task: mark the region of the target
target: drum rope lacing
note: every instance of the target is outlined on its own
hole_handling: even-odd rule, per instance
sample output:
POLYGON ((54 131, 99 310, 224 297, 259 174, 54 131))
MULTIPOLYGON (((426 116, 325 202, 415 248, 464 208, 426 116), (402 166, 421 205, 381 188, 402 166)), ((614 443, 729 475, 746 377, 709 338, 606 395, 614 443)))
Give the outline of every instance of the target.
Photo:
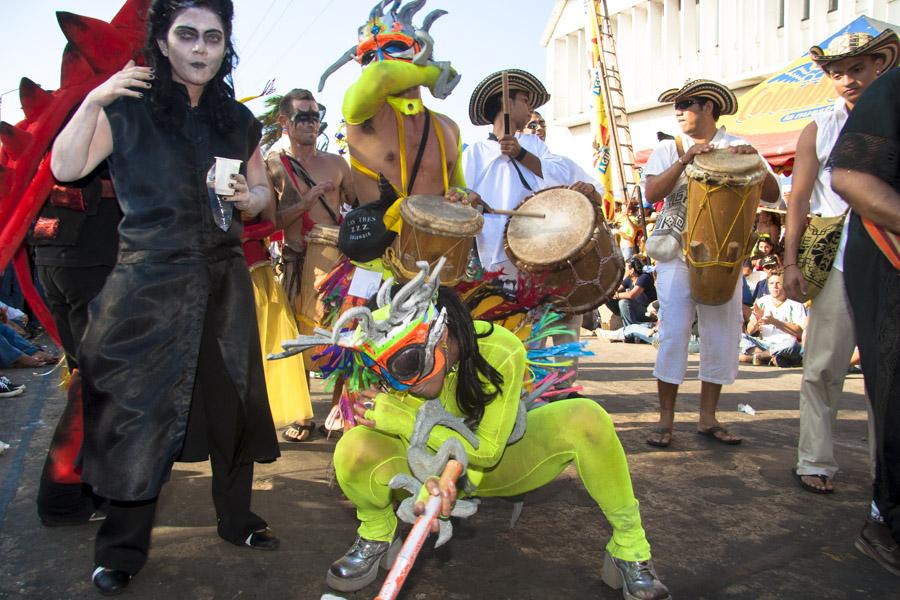
MULTIPOLYGON (((393 271, 406 281, 413 279, 418 273, 406 269, 395 251, 393 247, 388 247, 385 252, 385 258, 393 271)), ((418 236, 414 230, 412 236, 415 246, 416 255, 420 258, 423 254, 418 236)), ((459 247, 465 241, 471 241, 471 238, 461 237, 444 254, 448 255, 459 247)), ((460 283, 464 277, 457 277, 453 279, 445 281, 441 279, 441 285, 452 287, 460 283)))
MULTIPOLYGON (((592 250, 596 255, 599 261, 596 266, 597 272, 597 276, 589 280, 581 279, 575 266, 571 258, 565 259, 568 265, 570 270, 574 276, 574 284, 570 291, 560 297, 568 301, 581 288, 585 286, 592 286, 597 288, 601 291, 602 295, 609 297, 613 287, 617 287, 621 283, 617 279, 605 288, 602 285, 605 272, 605 265, 611 260, 617 257, 621 257, 621 251, 614 243, 614 239, 610 231, 606 232, 610 239, 613 252, 606 256, 601 255, 601 247, 596 243, 592 243, 592 250)), ((596 242, 595 238, 592 242, 596 242)))
POLYGON ((724 188, 733 189, 730 185, 724 184, 707 189, 698 209, 698 217, 690 227, 688 234, 688 241, 683 250, 686 259, 692 266, 701 268, 715 266, 732 268, 746 259, 747 251, 746 246, 743 250, 737 261, 720 261, 724 248, 724 243, 728 242, 733 231, 737 224, 738 219, 742 214, 747 201, 754 190, 755 186, 746 187, 743 192, 737 193, 740 198, 740 207, 735 213, 730 226, 723 239, 723 243, 720 244, 711 209, 709 205, 709 198, 712 193, 724 188), (690 244, 693 240, 694 231, 698 224, 700 215, 705 212, 710 223, 713 239, 713 244, 716 249, 716 260, 704 261, 695 261, 690 254, 690 244))

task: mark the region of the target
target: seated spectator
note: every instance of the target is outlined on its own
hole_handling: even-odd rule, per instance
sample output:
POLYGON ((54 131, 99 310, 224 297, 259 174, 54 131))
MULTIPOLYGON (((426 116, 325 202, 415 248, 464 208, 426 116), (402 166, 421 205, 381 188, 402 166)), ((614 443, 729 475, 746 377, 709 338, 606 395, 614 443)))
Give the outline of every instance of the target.
POLYGON ((22 311, 14 307, 8 305, 0 301, 0 314, 5 315, 0 317, 0 322, 6 323, 15 329, 21 334, 25 335, 26 328, 28 327, 28 316, 22 311))
POLYGON ((777 255, 775 243, 770 234, 762 233, 759 237, 755 248, 752 255, 753 263, 756 270, 763 270, 762 261, 767 258, 774 258, 777 264, 780 268, 780 260, 777 255))
POLYGON ((779 270, 779 263, 777 257, 773 256, 768 256, 760 260, 760 266, 764 275, 759 279, 753 294, 753 302, 755 303, 763 297, 771 294, 768 283, 768 279, 779 270))
MULTIPOLYGON (((653 344, 658 336, 659 320, 651 325, 646 323, 640 324, 639 323, 631 324, 619 329, 610 331, 599 331, 600 336, 608 340, 612 343, 620 342, 631 343, 640 343, 653 344)), ((650 303, 646 312, 646 316, 653 320, 658 316, 659 301, 657 300, 650 303)))
POLYGON ((44 351, 32 344, 20 335, 6 323, 0 323, 0 369, 37 367, 55 363, 59 360, 59 356, 44 351))
POLYGON ((652 273, 644 273, 644 262, 638 257, 632 257, 626 264, 626 270, 622 285, 607 305, 610 310, 621 317, 625 326, 638 323, 644 323, 650 320, 646 315, 648 305, 657 299, 655 284, 652 273))
POLYGON ((779 271, 769 277, 768 284, 772 294, 764 296, 755 302, 745 333, 742 337, 740 362, 758 365, 772 365, 784 368, 802 365, 802 347, 800 343, 807 314, 805 306, 798 302, 788 299, 783 288, 783 276, 779 271))

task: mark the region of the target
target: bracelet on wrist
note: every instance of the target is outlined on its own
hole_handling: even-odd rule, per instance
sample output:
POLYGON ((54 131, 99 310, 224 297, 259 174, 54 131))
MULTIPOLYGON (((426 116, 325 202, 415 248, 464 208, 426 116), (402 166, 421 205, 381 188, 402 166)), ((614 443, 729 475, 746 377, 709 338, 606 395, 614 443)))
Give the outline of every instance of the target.
POLYGON ((790 263, 782 266, 783 269, 787 269, 789 267, 795 267, 799 268, 799 265, 796 263, 790 263))
POLYGON ((524 147, 520 147, 520 150, 516 157, 516 160, 520 162, 524 160, 528 153, 526 149, 524 147))

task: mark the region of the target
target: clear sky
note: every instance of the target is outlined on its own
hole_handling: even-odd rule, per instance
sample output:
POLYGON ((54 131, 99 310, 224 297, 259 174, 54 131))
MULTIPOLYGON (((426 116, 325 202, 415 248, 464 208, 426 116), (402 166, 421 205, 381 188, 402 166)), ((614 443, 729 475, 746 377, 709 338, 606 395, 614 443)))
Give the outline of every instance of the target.
MULTIPOLYGON (((365 20, 375 0, 235 0, 234 34, 240 61, 234 76, 238 98, 259 93, 268 79, 276 78, 276 91, 282 93, 299 86, 314 90, 322 72, 355 43, 357 29, 365 20)), ((520 68, 530 71, 546 82, 545 52, 539 42, 553 6, 553 0, 429 0, 414 20, 417 25, 430 10, 441 8, 449 12, 432 26, 436 60, 449 60, 462 75, 461 81, 448 100, 435 100, 425 91, 426 105, 453 118, 461 126, 465 142, 487 135, 487 128, 474 128, 468 121, 468 100, 475 85, 489 73, 505 68, 520 68)), ((0 94, 16 88, 24 75, 49 90, 58 88, 60 60, 65 41, 55 18, 55 11, 66 11, 109 21, 125 0, 0 0, 0 61, 0 94)), ((316 96, 328 109, 329 134, 337 126, 344 89, 359 75, 359 66, 352 62, 330 77, 323 93, 316 96)), ((22 118, 17 92, 2 96, 1 119, 14 124, 22 118)), ((255 113, 263 110, 261 99, 248 105, 255 113)))

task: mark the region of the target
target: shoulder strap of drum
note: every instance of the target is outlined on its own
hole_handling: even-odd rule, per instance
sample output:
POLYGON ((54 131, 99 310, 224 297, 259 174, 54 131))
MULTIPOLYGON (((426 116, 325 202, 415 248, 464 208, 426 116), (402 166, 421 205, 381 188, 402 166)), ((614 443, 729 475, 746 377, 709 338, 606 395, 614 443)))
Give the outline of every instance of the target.
POLYGON ((425 110, 425 120, 423 132, 420 142, 416 157, 411 170, 407 188, 404 192, 408 195, 411 194, 421 163, 427 143, 428 139, 431 121, 431 114, 429 110, 425 110))
POLYGON ((685 152, 682 139, 680 135, 675 137, 676 148, 679 159, 684 156, 685 152))
MULTIPOLYGON (((302 164, 293 157, 285 153, 283 155, 288 161, 294 173, 301 177, 306 185, 311 188, 315 186, 316 182, 312 178, 306 169, 302 165, 302 164)), ((319 202, 329 215, 335 224, 340 224, 340 221, 338 217, 327 203, 323 195, 319 194, 318 198, 319 202)))

